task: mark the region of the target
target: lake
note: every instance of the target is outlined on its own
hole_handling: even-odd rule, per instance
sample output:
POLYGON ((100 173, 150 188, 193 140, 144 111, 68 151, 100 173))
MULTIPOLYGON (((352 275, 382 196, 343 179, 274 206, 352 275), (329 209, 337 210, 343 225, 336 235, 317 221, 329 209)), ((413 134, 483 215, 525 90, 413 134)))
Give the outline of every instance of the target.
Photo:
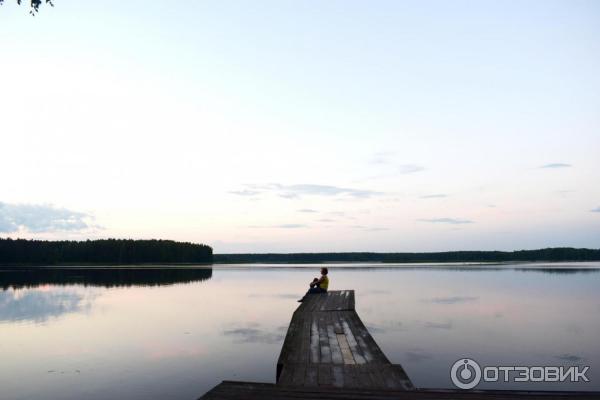
MULTIPOLYGON (((290 318, 310 280, 318 275, 319 265, 285 266, 255 265, 216 265, 212 268, 142 269, 48 269, 33 271, 0 271, 0 398, 5 399, 100 399, 117 398, 140 399, 195 399, 223 380, 275 382, 275 366, 290 318)), ((559 264, 454 265, 401 265, 359 264, 330 266, 330 289, 355 289, 357 312, 391 362, 401 364, 417 388, 453 388, 448 370, 456 360, 467 356, 485 365, 589 366, 588 383, 482 383, 477 388, 555 390, 600 390, 600 263, 563 263, 559 264)))

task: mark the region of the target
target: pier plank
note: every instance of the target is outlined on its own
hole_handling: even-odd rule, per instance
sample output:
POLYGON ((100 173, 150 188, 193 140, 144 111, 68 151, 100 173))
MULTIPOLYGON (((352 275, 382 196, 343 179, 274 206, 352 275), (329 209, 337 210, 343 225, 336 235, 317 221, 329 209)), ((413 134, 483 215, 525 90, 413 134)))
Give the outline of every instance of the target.
POLYGON ((277 383, 283 385, 352 388, 394 388, 400 390, 410 390, 413 386, 401 367, 397 373, 397 368, 390 363, 369 333, 354 309, 354 291, 349 290, 331 291, 325 294, 309 295, 293 314, 278 363, 277 383))

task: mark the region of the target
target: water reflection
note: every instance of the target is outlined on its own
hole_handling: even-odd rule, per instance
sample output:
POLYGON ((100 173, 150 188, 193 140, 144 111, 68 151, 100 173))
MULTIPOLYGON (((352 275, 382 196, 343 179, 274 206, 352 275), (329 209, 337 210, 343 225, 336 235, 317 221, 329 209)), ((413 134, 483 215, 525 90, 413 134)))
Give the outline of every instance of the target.
POLYGON ((11 321, 32 321, 38 323, 43 322, 52 317, 57 317, 67 313, 80 312, 85 312, 90 309, 93 296, 87 296, 78 291, 68 290, 55 290, 51 291, 33 290, 23 292, 11 291, 4 291, 0 292, 0 322, 11 321))
POLYGON ((453 325, 452 322, 425 322, 423 327, 430 329, 442 329, 449 330, 453 329, 453 325))
POLYGON ((600 272, 600 269, 582 268, 571 268, 557 266, 553 268, 520 268, 516 270, 523 272, 537 272, 549 274, 592 274, 600 272))
POLYGON ((577 355, 571 354, 561 354, 563 355, 558 355, 554 357, 559 360, 566 361, 574 363, 582 361, 586 360, 584 359, 586 358, 577 355))
POLYGON ((424 302, 428 302, 440 304, 452 304, 470 302, 476 301, 480 298, 479 297, 471 296, 452 296, 448 297, 437 297, 423 300, 424 302))
POLYGON ((34 268, 16 267, 11 269, 0 269, 0 286, 4 290, 10 289, 33 288, 43 285, 64 285, 81 284, 85 286, 101 286, 106 288, 124 286, 161 286, 179 283, 186 283, 206 280, 212 278, 212 268, 170 267, 161 268, 151 267, 117 268, 82 268, 78 267, 60 268, 34 268))
MULTIPOLYGON (((146 271, 142 274, 131 270, 98 272, 83 268, 58 272, 47 270, 28 275, 21 271, 0 274, 0 326, 2 365, 0 376, 1 398, 88 399, 126 398, 132 400, 197 398, 224 379, 274 383, 277 358, 298 297, 306 291, 306 284, 320 266, 293 268, 218 266, 210 270, 196 269, 146 271)), ((600 347, 596 346, 600 323, 600 271, 578 268, 581 273, 555 274, 547 268, 532 268, 526 271, 508 265, 501 268, 400 268, 330 268, 331 289, 355 289, 357 312, 391 362, 401 364, 417 387, 452 388, 448 370, 458 358, 469 356, 485 365, 590 365, 589 384, 488 384, 487 389, 580 390, 600 390, 600 347)))
POLYGON ((249 324, 244 327, 237 327, 223 330, 223 336, 234 338, 234 343, 252 343, 275 344, 282 342, 287 330, 287 326, 281 326, 273 330, 261 328, 260 324, 255 323, 253 324, 249 324))
POLYGON ((297 299, 302 296, 297 295, 299 294, 287 293, 275 293, 271 294, 265 293, 252 293, 247 296, 253 298, 265 298, 272 297, 270 298, 289 299, 297 299))
POLYGON ((405 330, 401 321, 383 321, 380 323, 365 323, 365 325, 371 333, 388 333, 398 331, 405 330))
POLYGON ((406 360, 411 363, 418 363, 426 360, 430 360, 434 357, 433 356, 427 352, 422 350, 416 350, 412 351, 408 351, 404 352, 406 360))

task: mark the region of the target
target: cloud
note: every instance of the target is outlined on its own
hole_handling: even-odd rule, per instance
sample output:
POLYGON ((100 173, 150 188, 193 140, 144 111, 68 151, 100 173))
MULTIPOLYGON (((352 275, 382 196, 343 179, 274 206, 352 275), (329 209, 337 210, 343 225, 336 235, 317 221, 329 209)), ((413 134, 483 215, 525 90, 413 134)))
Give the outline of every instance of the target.
POLYGON ((280 197, 288 199, 296 199, 300 197, 299 194, 291 192, 287 192, 285 193, 280 193, 279 196, 280 197))
POLYGON ((307 213, 316 213, 319 211, 312 209, 299 209, 298 212, 307 213))
POLYGON ((470 302, 476 301, 480 298, 479 297, 469 296, 453 296, 449 297, 439 297, 427 299, 422 300, 425 302, 427 302, 439 304, 452 304, 470 302))
POLYGON ((595 212, 600 213, 600 206, 595 208, 591 210, 589 211, 591 212, 595 212))
POLYGON ((362 225, 351 225, 350 228, 363 230, 366 231, 370 232, 385 231, 389 230, 391 228, 383 227, 370 227, 362 225))
POLYGON ((427 199, 440 198, 444 198, 449 196, 446 194, 428 194, 430 195, 424 195, 419 197, 422 199, 427 199))
MULTIPOLYGON (((396 153, 390 152, 379 152, 375 153, 369 161, 369 164, 376 165, 392 165, 396 164, 393 159, 396 153)), ((396 171, 402 174, 408 174, 418 172, 425 170, 423 166, 416 164, 409 163, 397 165, 396 171)))
POLYGON ((21 229, 36 233, 62 231, 81 231, 92 227, 88 222, 93 216, 84 213, 73 211, 63 208, 58 208, 52 205, 44 204, 40 205, 32 204, 12 204, 0 202, 0 232, 5 233, 15 232, 21 229))
POLYGON ((318 222, 323 222, 327 223, 334 222, 336 221, 334 219, 324 218, 323 219, 319 219, 318 222))
POLYGON ((539 167, 541 169, 545 169, 564 168, 568 168, 573 166, 571 164, 561 163, 548 163, 550 164, 546 164, 539 167))
POLYGON ((307 225, 301 224, 279 224, 281 225, 272 226, 276 228, 290 229, 303 228, 307 227, 307 225))
POLYGON ((266 228, 273 228, 290 229, 305 228, 309 226, 303 224, 289 223, 290 224, 269 225, 271 226, 261 225, 250 225, 246 227, 251 228, 261 228, 259 229, 266 228))
POLYGON ((340 187, 328 185, 310 184, 304 184, 286 185, 275 183, 270 184, 252 184, 246 185, 248 189, 237 192, 254 192, 258 194, 262 192, 270 192, 275 193, 279 196, 284 198, 293 199, 303 196, 345 196, 353 198, 368 198, 380 195, 384 193, 370 190, 340 187))
POLYGON ((231 191, 229 193, 241 196, 254 196, 260 194, 260 192, 259 191, 244 189, 245 190, 231 191))
POLYGON ((436 223, 457 224, 467 224, 474 223, 474 221, 464 219, 450 218, 432 218, 430 219, 420 219, 417 221, 423 222, 436 223))
POLYGON ((409 174, 419 172, 425 170, 423 166, 415 164, 403 164, 398 167, 398 172, 401 174, 409 174))
POLYGON ((395 154, 392 152, 377 152, 379 153, 375 153, 369 161, 369 163, 374 165, 389 164, 390 162, 390 158, 395 154))

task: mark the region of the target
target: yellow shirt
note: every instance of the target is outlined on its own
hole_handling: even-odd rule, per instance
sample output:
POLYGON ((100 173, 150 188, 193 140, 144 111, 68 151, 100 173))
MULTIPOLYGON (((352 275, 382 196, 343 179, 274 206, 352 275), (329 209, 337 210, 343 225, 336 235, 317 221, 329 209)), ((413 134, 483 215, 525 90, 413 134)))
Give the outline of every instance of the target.
POLYGON ((328 289, 329 279, 327 275, 323 275, 321 279, 322 279, 320 283, 319 282, 319 287, 322 289, 326 290, 328 289))

